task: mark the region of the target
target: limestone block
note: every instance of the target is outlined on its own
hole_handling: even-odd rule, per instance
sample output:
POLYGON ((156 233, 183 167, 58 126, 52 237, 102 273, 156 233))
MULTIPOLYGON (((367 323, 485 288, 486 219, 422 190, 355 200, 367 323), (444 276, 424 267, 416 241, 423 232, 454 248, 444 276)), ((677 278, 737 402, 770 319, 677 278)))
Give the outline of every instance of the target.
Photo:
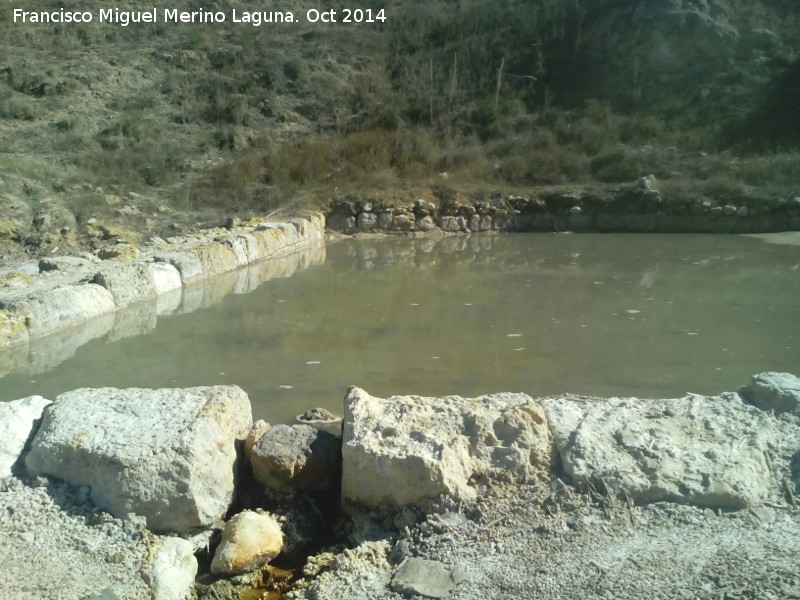
POLYGON ((12 468, 20 457, 28 440, 32 433, 37 420, 41 418, 44 407, 52 403, 39 395, 22 399, 8 402, 0 402, 0 480, 12 476, 12 468))
POLYGON ((373 397, 357 387, 351 387, 344 400, 344 417, 342 494, 344 501, 367 506, 377 506, 383 503, 397 506, 416 505, 424 508, 426 502, 442 494, 467 499, 475 497, 474 482, 476 478, 488 477, 500 479, 535 477, 547 471, 550 458, 551 438, 542 407, 525 394, 502 393, 467 399, 456 396, 429 398, 414 396, 400 396, 383 399, 373 397))
POLYGON ((176 537, 167 537, 162 539, 161 543, 155 551, 154 559, 149 572, 146 576, 152 591, 152 600, 185 600, 191 596, 198 567, 198 563, 193 553, 194 549, 191 543, 184 539, 176 537))
POLYGON ((310 425, 275 425, 267 430, 252 446, 250 457, 254 475, 259 482, 275 490, 285 492, 301 490, 326 490, 332 486, 339 476, 340 444, 339 439, 331 433, 320 430, 310 425))
POLYGON ((202 279, 204 276, 201 262, 198 256, 189 252, 165 252, 155 256, 154 259, 157 263, 166 263, 171 265, 177 269, 180 275, 181 280, 184 285, 202 279))
POLYGON ((181 289, 182 285, 182 281, 180 273, 173 265, 167 263, 157 262, 148 264, 153 281, 156 295, 163 295, 181 289))
POLYGON ((262 258, 273 256, 280 252, 286 245, 286 233, 285 228, 282 223, 263 223, 258 226, 253 234, 259 246, 259 253, 262 258))
POLYGON ((7 328, 13 331, 20 326, 16 318, 23 315, 27 324, 27 330, 30 336, 44 335, 71 325, 82 322, 115 309, 115 302, 112 294, 101 286, 93 284, 80 284, 59 287, 37 293, 5 306, 13 317, 9 315, 7 328))
POLYGON ((232 248, 236 258, 237 265, 241 267, 254 263, 263 258, 257 238, 251 234, 239 234, 224 241, 224 243, 232 248))
POLYGON ((800 378, 789 373, 766 372, 752 376, 751 382, 740 390, 739 394, 747 401, 762 410, 768 411, 773 410, 776 414, 791 412, 800 415, 800 378))
POLYGON ((613 492, 641 501, 673 501, 703 506, 736 509, 756 504, 768 496, 774 483, 765 455, 769 433, 768 416, 741 402, 737 394, 724 394, 718 397, 689 396, 673 400, 605 399, 585 399, 569 396, 542 400, 564 470, 577 484, 586 480, 600 482, 613 492))
POLYGON ((107 266, 103 266, 94 276, 93 282, 109 291, 113 296, 116 307, 122 307, 154 297, 156 293, 156 288, 153 273, 148 263, 128 262, 114 262, 107 266))
POLYGON ((234 385, 179 389, 78 389, 61 395, 47 408, 25 463, 33 473, 61 478, 74 485, 90 485, 94 504, 119 518, 132 513, 144 516, 151 531, 184 534, 195 533, 217 525, 226 513, 233 495, 237 446, 241 445, 251 426, 250 402, 244 391, 234 385))
POLYGON ((212 242, 188 250, 197 257, 201 265, 205 277, 209 277, 236 269, 238 265, 236 255, 232 247, 226 244, 212 242))
POLYGON ((224 527, 220 544, 215 552, 211 565, 211 572, 217 574, 240 574, 249 572, 265 566, 280 553, 284 542, 280 524, 268 513, 261 511, 248 511, 236 514, 224 527))

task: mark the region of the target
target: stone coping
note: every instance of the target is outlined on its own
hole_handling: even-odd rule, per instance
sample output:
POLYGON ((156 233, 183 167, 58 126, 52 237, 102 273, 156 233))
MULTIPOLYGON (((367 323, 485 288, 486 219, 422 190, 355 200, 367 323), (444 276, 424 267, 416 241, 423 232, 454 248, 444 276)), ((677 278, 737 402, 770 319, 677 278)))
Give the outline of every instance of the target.
POLYGON ((302 249, 321 245, 324 240, 325 218, 317 213, 310 216, 282 222, 252 220, 234 229, 215 229, 201 234, 156 240, 152 245, 139 249, 131 248, 129 252, 106 261, 86 253, 80 256, 55 257, 39 260, 39 273, 31 274, 30 269, 5 273, 0 290, 0 350, 7 349, 20 356, 28 354, 27 347, 38 339, 76 325, 94 320, 123 308, 156 299, 161 305, 180 306, 184 296, 196 294, 196 284, 206 282, 216 276, 256 265, 267 259, 285 256, 302 249))

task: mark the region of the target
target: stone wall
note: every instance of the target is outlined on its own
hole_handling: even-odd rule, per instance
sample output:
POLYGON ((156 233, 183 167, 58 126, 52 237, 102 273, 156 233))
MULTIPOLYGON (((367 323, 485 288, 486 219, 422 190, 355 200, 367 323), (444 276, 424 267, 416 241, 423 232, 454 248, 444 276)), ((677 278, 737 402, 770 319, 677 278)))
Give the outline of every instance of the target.
POLYGON ((418 200, 405 203, 376 201, 372 198, 345 197, 332 202, 327 217, 327 228, 343 233, 377 232, 392 233, 425 232, 437 229, 448 233, 499 231, 533 232, 552 231, 599 232, 718 233, 757 233, 800 230, 800 197, 743 200, 726 202, 716 202, 705 198, 687 199, 667 199, 660 193, 654 176, 645 176, 634 184, 611 190, 560 190, 522 196, 493 194, 486 198, 418 200))
POLYGON ((321 213, 280 223, 255 221, 229 229, 210 230, 202 234, 154 240, 131 258, 116 257, 106 260, 87 254, 82 257, 62 257, 40 261, 37 273, 14 273, 4 275, 0 292, 0 349, 13 346, 16 354, 24 353, 35 340, 58 332, 73 325, 96 321, 101 317, 132 305, 140 306, 157 300, 152 313, 168 312, 184 304, 193 304, 206 289, 204 283, 222 274, 236 272, 248 277, 246 269, 267 259, 280 257, 323 242, 324 220, 321 213))

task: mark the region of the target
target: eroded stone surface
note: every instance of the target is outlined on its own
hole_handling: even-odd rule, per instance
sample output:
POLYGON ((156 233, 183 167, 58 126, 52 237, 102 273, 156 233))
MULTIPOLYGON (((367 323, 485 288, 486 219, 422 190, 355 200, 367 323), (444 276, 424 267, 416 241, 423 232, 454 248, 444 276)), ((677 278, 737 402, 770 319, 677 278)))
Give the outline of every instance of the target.
POLYGON ((456 396, 433 398, 398 396, 385 399, 372 397, 362 389, 352 386, 345 397, 342 492, 345 501, 367 506, 390 505, 420 505, 443 494, 459 498, 473 498, 475 478, 488 477, 525 479, 544 473, 549 466, 551 439, 542 407, 525 394, 502 393, 467 399, 456 396))
POLYGON ((80 389, 60 395, 44 414, 41 426, 33 441, 25 465, 34 473, 57 477, 76 485, 90 485, 92 499, 97 506, 120 518, 132 513, 144 516, 150 529, 156 532, 195 533, 218 524, 227 510, 233 495, 237 444, 242 443, 251 426, 251 408, 246 392, 235 386, 215 386, 181 389, 118 389, 114 388, 80 389))
POLYGON ((655 502, 665 500, 714 507, 736 509, 755 504, 767 497, 775 483, 765 455, 768 440, 766 416, 754 408, 743 404, 738 395, 731 393, 715 397, 689 396, 675 400, 605 399, 590 399, 568 396, 543 400, 564 471, 577 483, 589 481, 636 500, 655 502))

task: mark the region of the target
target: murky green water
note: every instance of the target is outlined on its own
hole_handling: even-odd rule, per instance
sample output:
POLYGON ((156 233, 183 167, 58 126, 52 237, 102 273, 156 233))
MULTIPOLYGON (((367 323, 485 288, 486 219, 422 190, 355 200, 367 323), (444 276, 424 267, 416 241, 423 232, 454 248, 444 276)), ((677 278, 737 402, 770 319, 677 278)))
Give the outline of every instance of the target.
POLYGON ((800 247, 736 236, 523 234, 425 239, 346 240, 327 247, 325 261, 311 261, 289 278, 267 280, 250 293, 229 295, 211 306, 186 314, 160 314, 147 334, 120 338, 108 333, 81 346, 69 359, 42 372, 17 372, 0 379, 3 401, 38 393, 51 398, 63 391, 83 386, 156 387, 237 383, 249 393, 256 417, 278 423, 317 405, 341 413, 341 399, 348 385, 355 383, 375 395, 410 394, 472 396, 495 391, 522 391, 534 396, 566 392, 601 395, 676 396, 689 391, 710 394, 739 388, 753 373, 769 370, 800 372, 800 247))

